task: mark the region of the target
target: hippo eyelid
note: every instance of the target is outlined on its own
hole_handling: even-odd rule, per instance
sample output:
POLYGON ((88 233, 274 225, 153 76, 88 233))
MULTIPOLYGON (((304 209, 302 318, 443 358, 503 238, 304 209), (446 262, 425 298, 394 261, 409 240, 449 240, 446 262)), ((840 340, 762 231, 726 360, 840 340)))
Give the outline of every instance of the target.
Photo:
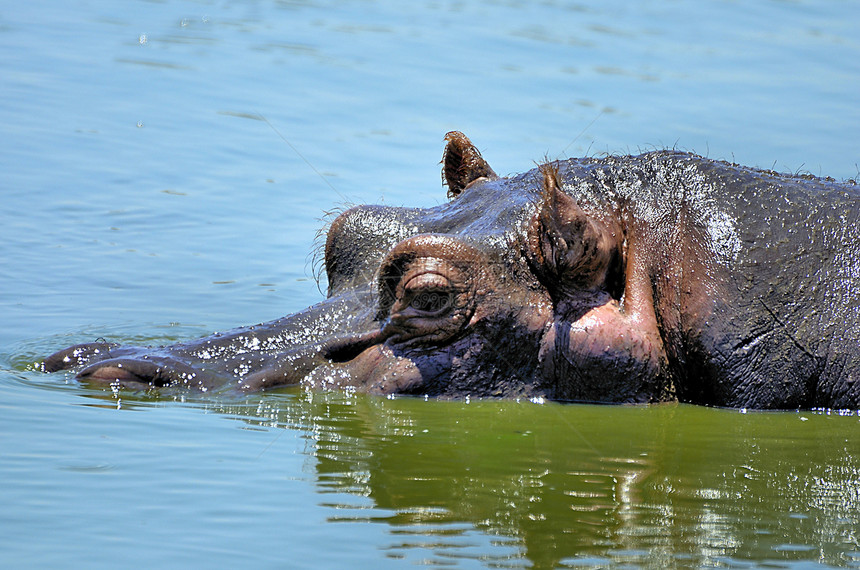
POLYGON ((451 280, 446 276, 436 272, 424 272, 417 275, 411 276, 403 286, 404 294, 433 290, 449 290, 453 288, 451 280))
POLYGON ((383 260, 377 275, 378 304, 375 320, 383 322, 392 317, 403 319, 417 318, 432 319, 445 317, 451 312, 468 312, 467 305, 471 304, 470 292, 476 277, 474 267, 476 263, 480 266, 483 260, 482 254, 472 246, 455 237, 442 234, 422 234, 405 239, 396 245, 383 260), (420 293, 426 294, 422 299, 414 298, 420 293))

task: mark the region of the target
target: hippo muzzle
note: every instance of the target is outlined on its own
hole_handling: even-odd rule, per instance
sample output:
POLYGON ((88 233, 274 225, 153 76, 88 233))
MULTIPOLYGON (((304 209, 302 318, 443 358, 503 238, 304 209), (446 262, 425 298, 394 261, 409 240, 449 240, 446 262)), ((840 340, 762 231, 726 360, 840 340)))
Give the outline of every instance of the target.
POLYGON ((329 353, 342 360, 360 350, 366 338, 375 334, 367 305, 369 295, 352 290, 347 294, 331 298, 306 310, 268 323, 241 328, 230 332, 163 347, 128 347, 113 343, 99 342, 72 346, 45 359, 41 367, 47 372, 77 368, 76 377, 86 383, 119 386, 131 389, 173 388, 205 392, 223 390, 254 391, 298 383, 312 371, 324 364, 332 362, 329 353), (357 333, 345 334, 341 326, 357 333))

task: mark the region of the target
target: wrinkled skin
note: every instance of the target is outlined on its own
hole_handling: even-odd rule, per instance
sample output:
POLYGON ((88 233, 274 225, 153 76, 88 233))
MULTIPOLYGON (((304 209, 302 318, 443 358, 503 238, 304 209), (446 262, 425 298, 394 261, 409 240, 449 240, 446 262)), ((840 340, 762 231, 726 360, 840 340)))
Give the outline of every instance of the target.
POLYGON ((560 161, 511 178, 499 178, 464 134, 448 133, 443 175, 451 201, 428 210, 361 205, 342 213, 329 227, 325 252, 329 298, 307 310, 272 322, 166 347, 140 348, 101 343, 74 346, 46 358, 43 370, 77 369, 82 381, 139 389, 153 387, 246 392, 302 383, 317 388, 336 387, 381 394, 423 394, 442 397, 537 397, 560 400, 617 403, 679 401, 721 406, 757 408, 860 407, 860 192, 853 182, 776 174, 667 150, 635 156, 560 161))

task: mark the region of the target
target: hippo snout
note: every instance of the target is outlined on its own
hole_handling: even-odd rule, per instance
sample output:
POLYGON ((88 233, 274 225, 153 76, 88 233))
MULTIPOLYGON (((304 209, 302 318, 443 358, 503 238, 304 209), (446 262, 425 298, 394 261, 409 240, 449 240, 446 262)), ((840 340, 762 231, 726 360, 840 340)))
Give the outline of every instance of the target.
POLYGON ((158 347, 126 346, 105 342, 79 344, 60 351, 46 358, 41 365, 45 372, 76 370, 78 379, 94 386, 120 386, 132 390, 165 389, 196 392, 232 392, 245 393, 298 384, 312 372, 330 363, 340 363, 351 359, 374 343, 383 341, 379 336, 379 325, 373 321, 373 303, 368 300, 372 291, 352 289, 342 295, 332 297, 303 311, 272 321, 181 343, 158 347))

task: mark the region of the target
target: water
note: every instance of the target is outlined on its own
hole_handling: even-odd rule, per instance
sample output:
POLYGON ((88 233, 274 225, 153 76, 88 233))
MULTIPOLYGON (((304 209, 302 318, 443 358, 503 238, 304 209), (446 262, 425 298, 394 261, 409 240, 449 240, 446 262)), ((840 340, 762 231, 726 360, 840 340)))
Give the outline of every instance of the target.
POLYGON ((54 349, 100 337, 124 342, 163 343, 279 317, 320 300, 312 254, 326 214, 354 202, 431 206, 446 199, 438 178, 443 134, 455 128, 470 135, 499 174, 523 171, 542 158, 677 147, 754 166, 847 178, 858 177, 860 117, 860 8, 853 2, 249 2, 167 2, 18 3, 0 7, 0 173, 0 563, 7 567, 113 567, 131 560, 142 566, 377 567, 417 564, 492 567, 829 565, 860 567, 860 418, 855 414, 751 413, 680 406, 624 408, 502 402, 429 402, 286 391, 235 401, 168 401, 85 389, 68 376, 37 374, 31 364, 54 349))

